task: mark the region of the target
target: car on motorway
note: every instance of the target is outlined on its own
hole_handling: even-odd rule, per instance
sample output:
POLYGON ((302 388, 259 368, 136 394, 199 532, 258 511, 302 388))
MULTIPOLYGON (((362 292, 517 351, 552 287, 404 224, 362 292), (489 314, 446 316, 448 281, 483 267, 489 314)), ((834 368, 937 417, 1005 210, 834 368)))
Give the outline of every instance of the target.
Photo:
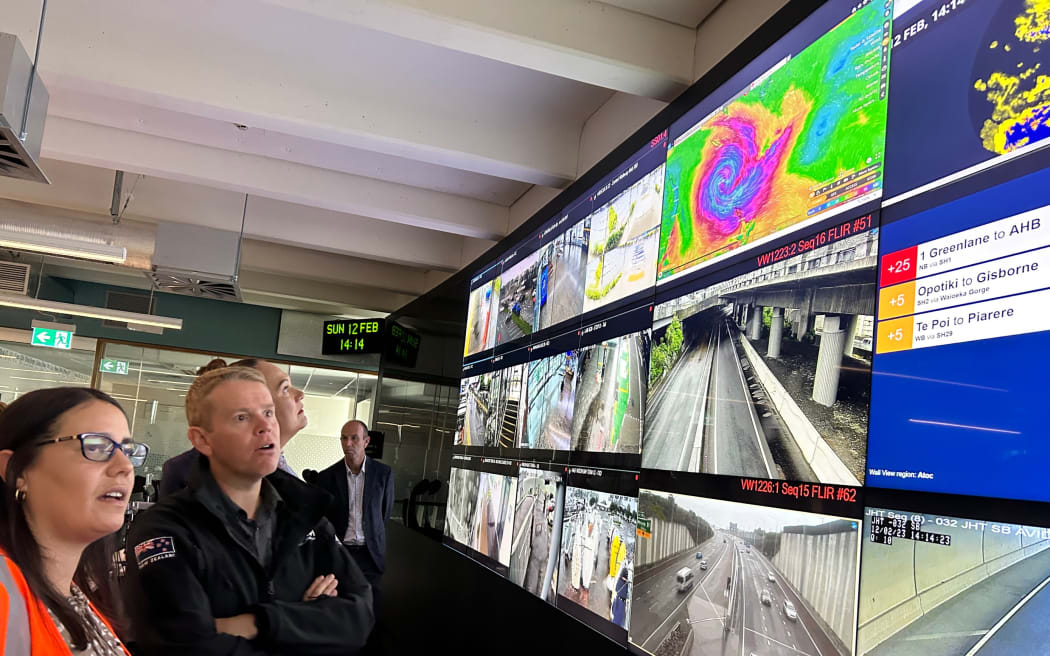
POLYGON ((767 574, 767 578, 770 583, 775 583, 776 580, 774 575, 771 571, 767 574))
POLYGON ((793 604, 788 600, 784 600, 784 611, 787 618, 792 621, 797 621, 798 616, 795 608, 793 604))
POLYGON ((747 545, 746 547, 746 551, 747 553, 751 553, 751 549, 750 545, 747 545))
POLYGON ((708 564, 707 560, 701 560, 700 565, 699 565, 701 570, 707 570, 708 568, 708 564))
POLYGON ((772 596, 769 590, 766 589, 761 592, 760 596, 760 600, 763 605, 767 606, 771 606, 772 602, 772 596))
POLYGON ((680 593, 688 591, 693 586, 694 580, 694 575, 692 570, 687 567, 682 567, 676 574, 676 591, 680 593))
POLYGON ((702 553, 703 552, 697 552, 695 556, 695 557, 697 560, 701 560, 703 556, 702 553))

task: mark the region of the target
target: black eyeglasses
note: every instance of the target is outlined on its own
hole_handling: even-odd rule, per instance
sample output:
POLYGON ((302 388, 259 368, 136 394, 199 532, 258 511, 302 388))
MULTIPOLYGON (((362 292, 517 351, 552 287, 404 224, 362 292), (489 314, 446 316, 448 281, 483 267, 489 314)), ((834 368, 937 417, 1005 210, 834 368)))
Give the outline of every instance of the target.
POLYGON ((111 459, 117 449, 123 452, 128 458, 133 466, 138 467, 144 463, 149 452, 148 445, 128 439, 120 443, 112 439, 109 435, 102 433, 84 433, 76 435, 56 438, 37 442, 36 446, 75 440, 79 440, 83 457, 89 461, 100 462, 105 462, 111 459))

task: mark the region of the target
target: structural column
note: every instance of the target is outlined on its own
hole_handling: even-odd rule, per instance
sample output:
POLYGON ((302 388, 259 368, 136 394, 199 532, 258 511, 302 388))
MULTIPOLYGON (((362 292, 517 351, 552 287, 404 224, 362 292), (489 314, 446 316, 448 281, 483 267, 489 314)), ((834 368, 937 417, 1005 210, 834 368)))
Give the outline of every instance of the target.
POLYGON ((826 406, 832 406, 836 400, 846 333, 840 326, 840 317, 835 315, 825 315, 819 349, 812 397, 814 401, 826 406))
POLYGON ((763 307, 756 305, 752 307, 752 314, 750 318, 750 322, 748 328, 748 338, 752 340, 752 341, 760 339, 761 334, 763 307))
POLYGON ((796 317, 797 319, 795 337, 797 341, 802 341, 807 333, 809 332, 811 323, 813 319, 812 304, 813 289, 806 289, 803 294, 803 298, 798 307, 796 317))
POLYGON ((803 310, 799 310, 797 322, 796 335, 796 340, 802 341, 809 330, 811 320, 811 316, 803 310))
POLYGON ((846 330, 844 349, 843 353, 846 356, 852 357, 853 353, 854 341, 860 325, 860 315, 849 315, 846 330))
POLYGON ((773 307, 767 353, 768 357, 775 358, 779 357, 780 353, 784 322, 783 317, 784 309, 777 307, 773 307))

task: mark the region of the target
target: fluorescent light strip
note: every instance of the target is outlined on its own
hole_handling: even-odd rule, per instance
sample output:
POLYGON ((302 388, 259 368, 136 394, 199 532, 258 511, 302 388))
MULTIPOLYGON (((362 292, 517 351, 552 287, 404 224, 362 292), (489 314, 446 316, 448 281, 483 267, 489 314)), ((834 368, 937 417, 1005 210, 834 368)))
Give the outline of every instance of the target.
POLYGON ((180 330, 183 323, 182 319, 145 314, 128 312, 97 307, 57 302, 7 293, 0 293, 0 306, 10 307, 36 311, 116 321, 137 325, 151 326, 169 329, 180 330))
POLYGON ((0 248, 22 251, 37 252, 52 255, 77 258, 119 264, 123 264, 126 260, 126 251, 124 247, 51 237, 29 233, 14 232, 9 230, 0 230, 0 248))
POLYGON ((51 378, 21 377, 19 376, 10 376, 10 379, 15 380, 20 380, 55 383, 63 383, 68 382, 77 383, 81 383, 84 381, 70 381, 68 377, 55 379, 51 378))

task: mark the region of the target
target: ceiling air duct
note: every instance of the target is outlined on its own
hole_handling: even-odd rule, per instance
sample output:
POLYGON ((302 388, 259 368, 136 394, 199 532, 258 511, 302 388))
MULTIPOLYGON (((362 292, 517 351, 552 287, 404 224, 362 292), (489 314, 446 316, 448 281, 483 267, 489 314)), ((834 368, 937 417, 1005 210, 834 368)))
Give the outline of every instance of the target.
POLYGON ((191 225, 170 223, 160 223, 157 228, 152 269, 146 273, 157 291, 228 301, 242 301, 241 291, 237 282, 240 256, 241 233, 191 225))
POLYGON ((0 176, 49 183, 38 162, 49 98, 48 92, 28 55, 16 37, 12 34, 0 33, 0 176))

